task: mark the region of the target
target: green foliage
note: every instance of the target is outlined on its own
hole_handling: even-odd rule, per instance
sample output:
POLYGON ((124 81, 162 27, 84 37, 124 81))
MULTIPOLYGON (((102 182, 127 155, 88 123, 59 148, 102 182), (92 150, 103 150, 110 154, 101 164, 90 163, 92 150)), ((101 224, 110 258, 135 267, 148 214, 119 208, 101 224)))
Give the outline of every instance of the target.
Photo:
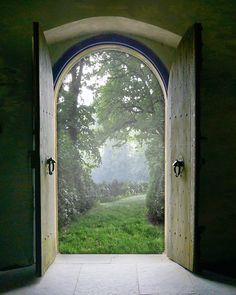
POLYGON ((119 198, 123 196, 127 196, 146 193, 148 185, 148 183, 144 182, 138 182, 140 183, 132 182, 118 182, 117 180, 113 180, 110 184, 105 182, 97 184, 96 185, 97 200, 99 200, 102 202, 109 202, 117 200, 117 196, 119 198))
POLYGON ((70 137, 66 134, 60 134, 59 139, 58 159, 59 165, 59 178, 58 204, 59 212, 59 227, 63 226, 68 223, 80 214, 92 207, 94 203, 96 194, 94 184, 91 178, 88 169, 83 168, 83 162, 82 162, 76 146, 72 144, 70 137))
MULTIPOLYGON (((97 51, 81 59, 72 69, 64 81, 59 94, 58 105, 58 142, 59 172, 59 218, 61 226, 65 225, 78 215, 90 208, 99 194, 97 189, 91 177, 91 172, 93 168, 98 166, 101 160, 99 149, 107 140, 114 141, 116 146, 120 147, 127 143, 139 144, 140 148, 144 148, 149 170, 149 185, 147 202, 149 220, 162 223, 164 218, 163 211, 163 162, 164 155, 163 151, 164 123, 164 100, 162 91, 157 79, 148 67, 140 60, 126 53, 113 50, 97 51), (86 102, 85 88, 94 94, 94 103, 86 102)), ((113 182, 108 190, 110 197, 128 193, 129 190, 125 191, 123 184, 113 182)), ((127 170, 131 163, 127 157, 124 166, 127 170)), ((139 192, 138 184, 137 188, 133 191, 139 192)))
POLYGON ((99 204, 68 226, 60 230, 59 234, 60 248, 60 253, 67 253, 71 254, 76 253, 139 253, 162 253, 164 249, 164 238, 163 225, 154 226, 148 222, 146 216, 145 199, 144 195, 130 197, 109 203, 99 204))
POLYGON ((59 93, 58 106, 58 154, 59 170, 58 174, 59 184, 59 196, 58 200, 59 216, 59 226, 61 227, 67 224, 80 214, 91 208, 94 203, 96 195, 94 184, 91 178, 90 171, 93 166, 100 161, 99 149, 95 143, 95 136, 91 128, 95 123, 93 116, 94 108, 83 104, 78 104, 78 96, 81 90, 83 84, 82 73, 85 62, 82 60, 79 67, 74 67, 70 73, 69 81, 65 81, 59 93))
POLYGON ((156 135, 163 136, 164 118, 164 101, 162 91, 157 79, 148 67, 138 59, 127 54, 116 51, 110 52, 106 50, 103 54, 104 62, 101 66, 103 75, 106 70, 107 80, 105 85, 97 89, 97 93, 95 106, 100 126, 102 126, 101 134, 103 134, 107 137, 119 139, 121 144, 131 138, 137 139, 142 143, 152 138, 156 135))
POLYGON ((159 224, 164 222, 164 145, 163 141, 161 141, 155 136, 152 141, 148 146, 146 154, 147 159, 149 164, 150 174, 149 184, 146 201, 147 207, 147 211, 148 217, 151 222, 155 224, 159 224))
POLYGON ((102 74, 106 73, 108 78, 106 84, 97 89, 97 94, 95 104, 94 104, 100 128, 98 131, 99 138, 105 140, 108 138, 117 140, 119 146, 129 141, 134 141, 147 147, 145 153, 149 168, 149 188, 147 198, 148 214, 150 221, 163 223, 164 219, 164 122, 164 97, 160 85, 151 70, 139 60, 126 54, 119 52, 111 52, 107 51, 102 54, 105 61, 101 67, 102 74))
POLYGON ((159 169, 158 168, 155 172, 154 170, 149 183, 149 186, 146 199, 147 209, 147 214, 149 221, 153 223, 154 224, 159 224, 163 223, 164 219, 164 178, 163 171, 159 171, 159 169))

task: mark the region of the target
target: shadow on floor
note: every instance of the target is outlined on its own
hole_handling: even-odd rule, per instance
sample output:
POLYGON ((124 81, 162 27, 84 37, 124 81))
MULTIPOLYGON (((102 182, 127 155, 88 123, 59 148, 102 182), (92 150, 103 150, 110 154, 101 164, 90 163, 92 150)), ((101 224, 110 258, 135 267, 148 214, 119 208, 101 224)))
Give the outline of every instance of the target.
POLYGON ((34 285, 39 279, 40 278, 35 277, 35 265, 21 268, 13 269, 15 270, 0 271, 0 294, 3 292, 7 292, 7 291, 20 288, 26 286, 34 285))

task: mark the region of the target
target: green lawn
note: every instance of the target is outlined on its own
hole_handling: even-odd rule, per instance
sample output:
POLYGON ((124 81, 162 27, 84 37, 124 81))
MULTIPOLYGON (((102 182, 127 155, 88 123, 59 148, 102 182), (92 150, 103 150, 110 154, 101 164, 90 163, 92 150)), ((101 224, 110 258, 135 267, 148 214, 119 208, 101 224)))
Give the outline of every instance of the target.
POLYGON ((107 203, 99 204, 77 220, 67 227, 61 230, 59 234, 59 247, 60 253, 85 253, 89 254, 96 253, 106 253, 110 254, 115 253, 162 253, 164 249, 164 230, 163 226, 155 226, 149 223, 146 218, 145 195, 139 195, 121 199, 117 201, 107 203))

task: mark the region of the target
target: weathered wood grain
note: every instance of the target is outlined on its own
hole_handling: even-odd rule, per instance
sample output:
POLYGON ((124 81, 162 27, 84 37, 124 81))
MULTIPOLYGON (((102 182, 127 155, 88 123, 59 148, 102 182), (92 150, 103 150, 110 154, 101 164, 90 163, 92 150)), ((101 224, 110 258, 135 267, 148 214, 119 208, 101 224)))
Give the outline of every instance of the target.
POLYGON ((199 31, 198 25, 195 25, 186 32, 177 49, 176 57, 171 69, 170 73, 167 104, 166 125, 166 221, 166 250, 168 257, 190 270, 193 271, 195 262, 195 227, 196 177, 196 98, 197 94, 196 79, 197 75, 196 70, 196 50, 198 47, 196 43, 196 35, 199 31), (172 163, 178 158, 183 158, 185 164, 182 176, 176 177, 173 170, 172 163))
POLYGON ((46 42, 43 33, 39 30, 39 26, 36 22, 34 25, 34 53, 35 79, 36 92, 35 107, 35 133, 36 162, 37 160, 36 169, 36 262, 38 275, 43 275, 49 266, 54 260, 57 250, 57 241, 56 236, 57 232, 56 211, 56 181, 55 172, 53 175, 49 175, 47 160, 51 157, 55 159, 55 117, 54 92, 53 83, 52 68, 46 42))

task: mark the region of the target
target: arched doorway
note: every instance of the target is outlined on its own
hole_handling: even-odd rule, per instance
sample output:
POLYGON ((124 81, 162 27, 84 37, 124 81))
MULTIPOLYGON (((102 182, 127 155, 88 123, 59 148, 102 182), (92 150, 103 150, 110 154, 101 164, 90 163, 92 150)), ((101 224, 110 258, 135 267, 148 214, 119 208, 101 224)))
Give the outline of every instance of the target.
MULTIPOLYGON (((168 98, 166 106, 166 163, 166 182, 165 186, 166 200, 166 250, 167 256, 193 272, 196 268, 198 260, 197 254, 199 240, 197 229, 198 224, 197 215, 197 199, 199 188, 198 184, 200 163, 199 158, 199 110, 198 106, 201 52, 201 25, 195 24, 186 32, 177 49, 175 58, 171 68, 168 89, 168 98)), ((54 156, 55 136, 54 115, 55 111, 53 98, 51 94, 53 90, 52 70, 46 41, 42 32, 40 32, 38 24, 34 25, 34 53, 35 75, 34 128, 35 172, 36 232, 36 256, 37 274, 42 275, 53 261, 56 254, 56 237, 55 198, 53 192, 55 181, 55 174, 52 178, 55 165, 52 156, 54 156)))
MULTIPOLYGON (((75 128, 70 125, 75 124, 75 120, 71 120, 72 115, 75 116, 75 110, 81 108, 88 107, 88 103, 80 107, 78 98, 75 100, 74 104, 69 103, 67 108, 65 96, 70 100, 70 94, 65 94, 68 88, 69 80, 76 80, 75 83, 81 83, 84 68, 88 70, 92 58, 97 74, 102 58, 104 63, 109 64, 113 63, 120 69, 115 71, 113 65, 113 76, 109 76, 111 72, 102 71, 103 76, 98 77, 103 80, 102 85, 106 76, 110 79, 116 79, 116 85, 121 77, 127 76, 125 85, 121 85, 128 89, 122 93, 118 86, 116 90, 113 94, 113 103, 111 98, 105 100, 109 107, 103 107, 108 116, 114 106, 119 112, 123 112, 123 116, 115 123, 120 126, 108 126, 106 121, 105 128, 117 133, 119 128, 133 128, 130 133, 126 131, 126 138, 122 135, 124 141, 135 130, 140 133, 136 135, 136 142, 138 143, 137 138, 141 139, 142 144, 147 144, 147 149, 146 153, 149 159, 149 187, 147 195, 148 219, 154 222, 163 223, 164 205, 164 127, 166 91, 168 80, 168 73, 164 66, 154 53, 142 44, 132 39, 118 35, 111 35, 103 35, 94 37, 77 44, 68 50, 57 63, 54 68, 55 86, 55 98, 59 99, 58 120, 59 151, 58 155, 59 167, 59 221, 64 220, 60 224, 65 224, 77 210, 77 216, 80 212, 84 212, 91 206, 88 196, 86 205, 81 200, 81 209, 78 205, 79 201, 72 201, 75 197, 71 197, 71 202, 67 199, 67 204, 70 204, 71 208, 67 207, 63 199, 69 198, 73 195, 73 189, 69 195, 68 191, 73 187, 77 187, 78 180, 77 178, 79 162, 74 169, 76 171, 69 178, 67 187, 65 183, 67 166, 59 164, 64 162, 72 162, 65 159, 66 150, 61 151, 65 141, 63 136, 63 143, 61 133, 65 135, 65 129, 70 135, 69 137, 72 141, 71 152, 74 146, 80 146, 76 138, 79 137, 83 140, 81 134, 83 134, 81 126, 76 130, 81 136, 75 135, 75 128), (63 108, 68 114, 68 109, 71 105, 74 111, 70 112, 70 118, 65 119, 63 108), (132 62, 132 74, 123 69, 123 74, 121 68, 130 67, 132 62), (128 107, 129 109, 128 117, 124 118, 128 107), (64 121, 62 132, 60 128, 62 124, 60 120, 64 121), (64 84, 63 95, 60 90, 64 84), (158 156, 154 156, 155 153, 162 155, 158 156), (138 121, 136 124, 129 122, 138 121), (159 161, 155 165, 153 161, 159 161), (144 132, 147 139, 144 139, 144 132), (132 94, 132 92, 136 91, 136 94, 132 94), (71 182, 75 175, 75 180, 71 182), (140 90, 141 94, 137 95, 140 90), (134 75, 134 68, 136 72, 134 75)), ((81 93, 75 91, 76 85, 73 86, 73 95, 77 97, 81 96, 80 100, 84 100, 81 93)), ((85 193, 86 189, 82 190, 83 184, 81 182, 77 190, 79 195, 79 189, 85 193)), ((161 253, 151 251, 158 251, 158 244, 156 250, 146 250, 146 253, 161 253)), ((112 135, 107 131, 106 136, 114 139, 114 134, 112 135)), ((73 169, 71 163, 71 165, 69 175, 73 169)), ((64 235, 62 239, 67 239, 64 235)), ((106 80, 105 85, 109 84, 106 80)), ((94 142, 90 146, 94 146, 94 142)))

